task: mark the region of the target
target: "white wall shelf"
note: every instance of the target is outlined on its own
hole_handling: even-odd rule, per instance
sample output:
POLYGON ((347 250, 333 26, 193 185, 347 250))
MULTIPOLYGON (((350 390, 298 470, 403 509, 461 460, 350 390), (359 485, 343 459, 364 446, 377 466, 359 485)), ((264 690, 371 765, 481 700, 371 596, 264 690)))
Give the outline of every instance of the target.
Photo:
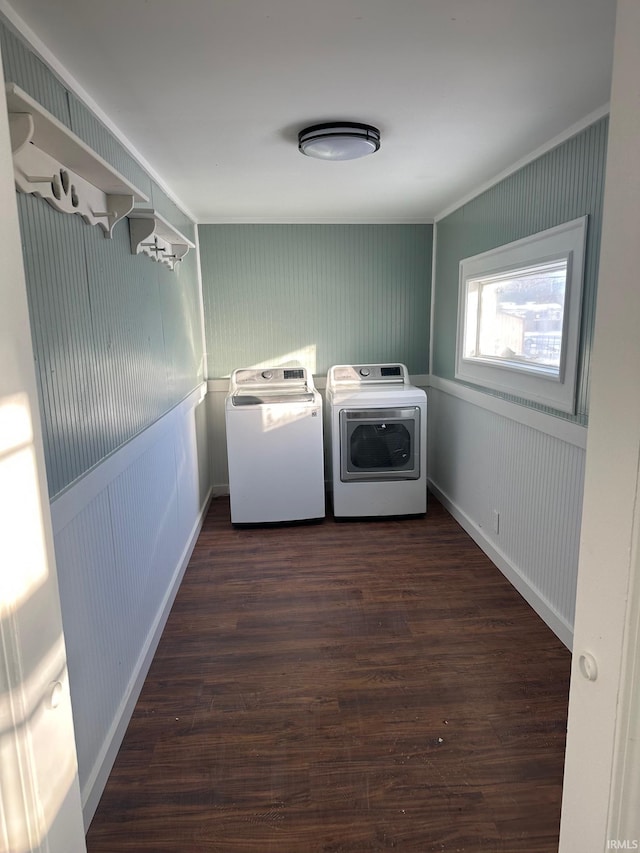
POLYGON ((173 271, 176 264, 185 257, 190 248, 196 245, 175 228, 163 217, 154 210, 138 208, 128 213, 132 254, 144 254, 156 261, 165 264, 173 271))
POLYGON ((109 239, 112 235, 113 227, 131 211, 136 201, 147 202, 149 198, 119 173, 41 105, 14 83, 7 83, 5 88, 9 115, 15 182, 18 191, 35 195, 44 199, 59 212, 79 214, 89 225, 98 225, 109 239))

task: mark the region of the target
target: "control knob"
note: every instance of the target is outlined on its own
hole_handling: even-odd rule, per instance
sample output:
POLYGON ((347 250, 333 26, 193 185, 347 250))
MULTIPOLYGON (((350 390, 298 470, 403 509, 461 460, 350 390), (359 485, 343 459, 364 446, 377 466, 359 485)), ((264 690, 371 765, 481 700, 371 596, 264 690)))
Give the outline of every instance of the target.
POLYGON ((261 373, 263 379, 268 380, 272 379, 273 375, 272 371, 268 370, 266 370, 261 373))
POLYGON ((360 368, 359 372, 362 377, 368 377, 370 374, 370 369, 365 367, 361 368, 360 368))

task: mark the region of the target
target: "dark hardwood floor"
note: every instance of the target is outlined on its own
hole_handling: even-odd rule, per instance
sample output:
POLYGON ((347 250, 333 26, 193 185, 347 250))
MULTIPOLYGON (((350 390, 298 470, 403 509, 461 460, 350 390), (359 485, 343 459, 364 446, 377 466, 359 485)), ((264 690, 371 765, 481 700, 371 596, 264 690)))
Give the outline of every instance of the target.
POLYGON ((112 773, 87 837, 89 853, 355 853, 359 851, 438 851, 550 853, 557 852, 570 660, 566 649, 441 506, 431 498, 426 518, 313 524, 236 530, 230 525, 228 499, 214 499, 112 773))

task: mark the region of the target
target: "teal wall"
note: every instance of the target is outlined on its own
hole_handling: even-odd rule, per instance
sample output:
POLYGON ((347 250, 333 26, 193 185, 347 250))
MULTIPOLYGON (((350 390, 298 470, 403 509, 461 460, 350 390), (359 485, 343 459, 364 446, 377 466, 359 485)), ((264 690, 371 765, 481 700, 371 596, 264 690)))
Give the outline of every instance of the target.
MULTIPOLYGON (((454 379, 458 298, 459 262, 463 259, 588 214, 588 223, 576 415, 568 416, 532 403, 523 404, 586 424, 588 416, 589 368, 595 313, 608 121, 604 118, 492 187, 438 222, 436 230, 436 259, 434 313, 433 374, 448 379, 454 379)), ((496 395, 520 402, 517 398, 489 391, 496 395)))
MULTIPOLYGON (((111 241, 104 238, 101 229, 86 225, 79 216, 61 214, 33 195, 17 194, 42 419, 50 497, 54 496, 177 404, 203 379, 202 348, 196 252, 192 250, 174 272, 148 258, 130 254, 128 221, 116 224, 111 241)), ((184 234, 194 240, 195 227, 100 122, 9 29, 0 22, 0 37, 5 79, 19 85, 148 196, 151 205, 184 234)))
POLYGON ((432 225, 200 225, 199 230, 209 378, 226 376, 235 368, 270 362, 298 352, 303 363, 322 376, 332 364, 398 361, 405 363, 411 373, 428 373, 432 225))

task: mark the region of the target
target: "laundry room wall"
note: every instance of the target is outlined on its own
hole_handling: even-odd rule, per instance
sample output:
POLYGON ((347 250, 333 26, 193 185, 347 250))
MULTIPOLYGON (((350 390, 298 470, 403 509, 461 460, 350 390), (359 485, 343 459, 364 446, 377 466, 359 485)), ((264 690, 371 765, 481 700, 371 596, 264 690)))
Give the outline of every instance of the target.
POLYGON ((213 486, 224 492, 227 485, 224 402, 230 372, 237 367, 277 364, 298 360, 314 374, 321 389, 331 364, 400 361, 414 374, 428 374, 431 261, 433 227, 429 225, 199 225, 208 363, 212 474, 213 486))
MULTIPOLYGON (((85 821, 90 820, 125 729, 198 530, 210 490, 207 442, 202 330, 197 255, 193 249, 174 272, 144 256, 131 253, 128 220, 116 223, 111 240, 75 215, 61 214, 35 195, 17 194, 44 440, 85 821)), ((194 224, 99 120, 1 18, 0 33, 5 79, 18 85, 151 199, 141 207, 152 207, 192 240, 196 237, 194 224)))
POLYGON ((400 361, 406 363, 411 373, 428 373, 432 225, 199 225, 209 378, 224 377, 236 368, 297 358, 316 375, 325 376, 330 365, 339 363, 400 361))
POLYGON ((603 190, 608 123, 606 117, 591 124, 439 220, 436 225, 436 264, 433 306, 433 360, 429 396, 430 456, 428 472, 432 488, 564 641, 571 645, 575 597, 589 394, 589 369, 596 301, 603 190), (576 414, 569 415, 489 390, 464 384, 454 379, 458 299, 459 264, 462 259, 585 215, 588 219, 576 414))

